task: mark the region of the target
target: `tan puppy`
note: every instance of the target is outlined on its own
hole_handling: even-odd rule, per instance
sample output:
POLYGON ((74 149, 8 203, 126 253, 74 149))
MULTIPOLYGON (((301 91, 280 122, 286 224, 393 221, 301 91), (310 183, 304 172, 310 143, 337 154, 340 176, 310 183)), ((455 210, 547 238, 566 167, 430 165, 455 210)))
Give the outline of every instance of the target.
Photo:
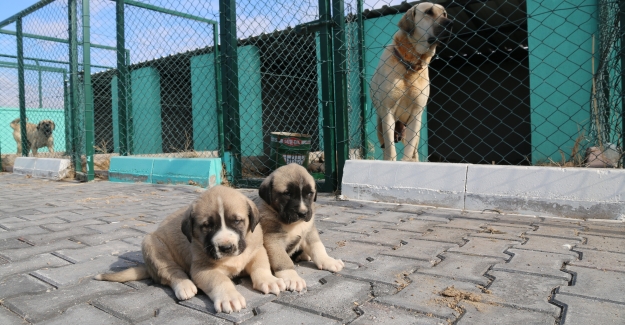
POLYGON ((286 289, 284 281, 272 275, 266 251, 263 245, 263 231, 258 225, 260 215, 252 201, 236 190, 222 186, 217 186, 206 191, 191 205, 167 217, 160 225, 157 230, 143 238, 142 249, 145 265, 128 269, 117 273, 97 275, 94 279, 121 282, 150 278, 156 282, 170 286, 175 292, 177 298, 183 300, 189 299, 195 296, 198 287, 210 297, 217 312, 224 312, 228 313, 246 308, 246 300, 236 289, 230 278, 249 273, 253 283, 253 288, 262 292, 278 294, 286 289))
MULTIPOLYGON (((55 128, 55 123, 51 120, 42 120, 36 125, 32 123, 26 123, 27 142, 31 151, 32 151, 33 156, 37 156, 37 152, 39 148, 46 147, 48 148, 49 152, 53 153, 54 139, 52 134, 55 128)), ((20 155, 22 150, 20 120, 18 117, 9 124, 13 130, 13 136, 17 146, 17 154, 20 155)))
POLYGON ((394 143, 402 139, 402 132, 395 128, 406 125, 405 136, 404 161, 418 161, 418 154, 417 149, 421 124, 422 113, 429 97, 430 89, 428 66, 435 53, 439 40, 449 36, 453 21, 447 18, 447 13, 441 5, 426 2, 422 2, 409 9, 398 23, 399 29, 394 35, 392 43, 385 48, 370 84, 370 95, 378 116, 377 121, 378 138, 384 150, 384 160, 396 160, 397 155, 394 143))
POLYGON ((295 270, 291 257, 297 257, 298 253, 300 260, 312 260, 318 268, 338 273, 344 266, 343 262, 330 257, 321 241, 317 230, 314 224, 314 202, 317 196, 316 187, 313 177, 307 172, 305 168, 297 164, 290 164, 279 168, 263 181, 259 189, 260 199, 255 199, 261 215, 260 222, 264 230, 264 244, 267 251, 272 269, 277 277, 284 280, 288 290, 302 291, 306 286, 305 280, 300 277, 295 270))

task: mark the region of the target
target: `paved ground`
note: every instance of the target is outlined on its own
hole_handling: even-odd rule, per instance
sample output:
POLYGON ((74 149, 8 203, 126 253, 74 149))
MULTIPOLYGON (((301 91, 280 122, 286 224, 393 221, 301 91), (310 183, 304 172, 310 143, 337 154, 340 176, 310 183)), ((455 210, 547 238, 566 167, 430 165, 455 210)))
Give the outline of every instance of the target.
MULTIPOLYGON (((308 283, 308 291, 302 294, 284 293, 279 296, 261 294, 252 290, 248 278, 236 280, 239 291, 247 298, 248 308, 241 313, 215 314, 210 301, 203 295, 178 303, 170 289, 146 281, 121 284, 90 280, 93 275, 110 270, 118 270, 142 261, 139 245, 144 234, 153 231, 165 216, 192 201, 202 190, 188 186, 157 186, 141 184, 53 182, 0 173, 0 324, 42 323, 49 324, 233 324, 423 324, 625 324, 625 225, 621 222, 600 222, 499 215, 495 213, 469 213, 412 206, 334 200, 332 196, 320 196, 317 207, 318 228, 331 256, 342 258, 347 265, 339 275, 317 270, 308 263, 300 264, 298 270, 308 283)), ((253 196, 255 191, 247 190, 246 194, 253 196)))

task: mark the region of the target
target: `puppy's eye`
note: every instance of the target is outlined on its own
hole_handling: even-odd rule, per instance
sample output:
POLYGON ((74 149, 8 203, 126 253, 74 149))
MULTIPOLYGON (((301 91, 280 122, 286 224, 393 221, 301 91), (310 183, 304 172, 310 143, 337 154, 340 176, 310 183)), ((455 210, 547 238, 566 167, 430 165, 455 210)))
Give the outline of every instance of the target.
POLYGON ((313 196, 313 193, 311 192, 307 194, 306 197, 309 198, 313 196))
POLYGON ((433 10, 432 9, 428 9, 425 13, 427 15, 433 15, 433 10))
POLYGON ((290 197, 290 192, 287 191, 282 194, 286 197, 290 197))
POLYGON ((238 219, 233 221, 233 225, 237 226, 243 223, 243 220, 240 220, 238 219))

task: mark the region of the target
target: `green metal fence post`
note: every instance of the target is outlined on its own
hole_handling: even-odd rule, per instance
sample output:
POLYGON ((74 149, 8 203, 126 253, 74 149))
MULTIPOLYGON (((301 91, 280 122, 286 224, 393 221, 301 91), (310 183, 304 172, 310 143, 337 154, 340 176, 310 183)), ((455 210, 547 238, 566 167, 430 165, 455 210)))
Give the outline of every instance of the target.
POLYGON ((38 68, 38 98, 39 108, 43 108, 42 101, 42 69, 41 71, 39 60, 34 60, 36 65, 38 68))
MULTIPOLYGON (((620 58, 621 62, 620 67, 620 74, 621 92, 620 96, 621 102, 621 136, 622 152, 625 152, 625 0, 620 0, 619 3, 620 37, 620 58)), ((621 162, 621 168, 625 167, 625 154, 621 154, 622 161, 621 162)))
POLYGON ((124 0, 116 0, 116 24, 117 54, 118 90, 118 126, 119 152, 120 156, 128 156, 128 125, 127 121, 128 117, 127 111, 128 93, 128 68, 126 59, 125 40, 125 31, 124 27, 125 21, 125 14, 124 9, 125 5, 124 0))
POLYGON ((366 67, 365 62, 365 48, 364 33, 363 0, 358 0, 357 9, 357 48, 359 68, 360 100, 361 134, 361 138, 362 144, 361 143, 362 157, 364 159, 369 159, 370 155, 368 143, 368 133, 367 124, 368 113, 367 100, 366 96, 367 92, 366 67))
POLYGON ((83 78, 84 112, 84 118, 86 169, 87 181, 94 181, 94 149, 95 145, 94 140, 94 113, 93 92, 91 80, 90 51, 90 0, 82 0, 82 26, 83 70, 84 74, 83 78))
POLYGON ((19 105, 20 115, 20 125, 21 147, 22 148, 21 152, 22 156, 28 156, 29 149, 27 145, 26 118, 25 85, 24 67, 23 38, 23 21, 21 16, 16 19, 17 44, 18 78, 19 105))
POLYGON ((241 179, 241 156, 239 106, 237 47, 236 16, 236 7, 235 0, 219 0, 221 40, 221 67, 222 85, 224 105, 224 124, 228 129, 224 131, 229 135, 225 139, 229 142, 226 147, 231 152, 222 158, 227 161, 226 165, 231 168, 230 172, 232 181, 235 185, 241 179))
POLYGON ((67 78, 67 73, 63 73, 63 81, 64 87, 63 91, 64 105, 65 129, 65 149, 66 153, 71 153, 71 144, 70 139, 72 139, 72 133, 70 105, 69 93, 68 88, 69 81, 67 78))
POLYGON ((213 52, 214 56, 215 78, 216 103, 217 113, 218 137, 218 141, 219 149, 218 147, 219 157, 223 158, 225 153, 224 119, 223 108, 222 86, 220 60, 218 24, 216 23, 212 23, 213 29, 214 45, 213 52))
MULTIPOLYGON (((325 184, 323 190, 325 192, 331 192, 336 190, 337 174, 336 175, 335 111, 332 94, 333 81, 332 68, 332 54, 331 50, 332 46, 331 28, 328 24, 324 24, 319 31, 320 44, 321 84, 321 97, 322 103, 323 125, 324 150, 325 160, 325 184)), ((331 13, 330 0, 319 0, 319 9, 320 21, 328 21, 331 17, 331 13)))
POLYGON ((69 24, 68 28, 69 32, 69 66, 70 70, 69 74, 70 96, 70 106, 72 130, 72 138, 70 140, 72 144, 71 151, 72 159, 77 173, 82 171, 82 164, 79 149, 79 132, 77 120, 77 114, 79 99, 78 87, 79 83, 78 76, 78 62, 77 19, 77 0, 69 0, 68 9, 68 18, 69 24))
POLYGON ((133 116, 132 89, 132 85, 130 75, 128 68, 131 65, 130 52, 127 48, 125 51, 125 79, 126 103, 125 110, 126 108, 126 120, 125 118, 126 128, 127 154, 130 155, 134 152, 134 127, 133 116))
POLYGON ((347 97, 346 55, 345 42, 345 35, 346 31, 345 26, 344 0, 332 0, 333 27, 334 55, 334 90, 336 121, 337 163, 337 179, 336 188, 340 188, 345 162, 349 157, 349 134, 347 97))

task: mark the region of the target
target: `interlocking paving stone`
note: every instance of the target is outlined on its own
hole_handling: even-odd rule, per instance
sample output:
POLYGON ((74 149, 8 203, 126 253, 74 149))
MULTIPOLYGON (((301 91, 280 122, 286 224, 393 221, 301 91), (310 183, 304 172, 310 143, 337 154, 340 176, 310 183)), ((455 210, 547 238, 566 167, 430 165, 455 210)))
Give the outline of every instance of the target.
POLYGON ((2 306, 0 306, 0 324, 7 325, 16 325, 27 324, 29 323, 16 314, 7 309, 2 306))
POLYGON ((360 219, 352 222, 345 226, 338 228, 334 229, 339 231, 348 232, 372 235, 374 230, 378 230, 385 226, 392 226, 396 224, 391 223, 374 221, 368 220, 360 219))
POLYGON ((304 294, 283 294, 277 299, 280 303, 297 308, 326 317, 338 320, 344 323, 349 322, 359 315, 352 309, 357 305, 362 304, 370 299, 370 283, 359 281, 337 276, 325 276, 326 283, 321 286, 316 286, 310 289, 304 294), (332 303, 328 303, 331 299, 332 303))
POLYGON ((472 283, 455 280, 448 278, 422 274, 413 274, 409 276, 412 282, 405 288, 394 295, 375 298, 375 301, 390 305, 407 309, 425 314, 431 314, 436 317, 444 319, 453 319, 459 316, 460 312, 449 305, 448 299, 439 294, 452 285, 455 289, 467 292, 472 293, 478 296, 484 296, 476 284, 472 283))
POLYGON ((44 219, 29 221, 20 218, 14 217, 9 217, 11 218, 6 218, 0 221, 0 226, 8 230, 14 230, 26 228, 28 227, 39 226, 43 224, 62 223, 66 223, 65 221, 55 217, 44 219))
POLYGON ((624 305, 611 303, 602 301, 561 294, 556 294, 554 300, 555 302, 566 305, 562 318, 561 324, 566 325, 608 324, 625 324, 625 310, 624 305))
POLYGON ((0 256, 10 261, 17 261, 21 260, 26 259, 33 256, 38 255, 45 253, 49 253, 57 250, 64 249, 79 248, 84 247, 84 245, 74 242, 67 240, 59 241, 47 245, 39 246, 33 246, 22 248, 12 249, 8 249, 0 252, 0 256))
POLYGON ((30 322, 36 323, 53 317, 73 306, 96 298, 103 295, 119 293, 131 291, 132 289, 120 283, 109 282, 103 281, 89 280, 77 286, 69 287, 35 295, 15 297, 4 301, 3 304, 12 311, 23 317, 30 322))
POLYGON ((553 290, 559 286, 567 286, 567 280, 541 277, 539 276, 505 272, 491 271, 488 273, 496 278, 488 289, 491 293, 482 295, 484 301, 515 308, 527 309, 550 314, 554 317, 558 317, 560 313, 560 309, 554 305, 549 303, 548 300, 553 290))
POLYGON ((323 230, 320 230, 321 232, 319 236, 321 240, 325 247, 331 249, 335 249, 341 246, 346 242, 353 241, 351 240, 368 237, 368 235, 361 234, 349 232, 344 232, 333 229, 327 229, 323 230))
POLYGON ((511 308, 495 305, 473 302, 468 302, 464 301, 459 304, 466 311, 456 324, 458 325, 481 324, 513 325, 522 324, 527 324, 546 325, 555 323, 555 318, 547 314, 511 308))
POLYGON ((151 223, 146 223, 142 224, 135 224, 137 225, 131 227, 131 229, 133 229, 143 233, 148 234, 154 232, 158 228, 159 224, 151 223))
POLYGON ((460 218, 454 218, 454 219, 444 224, 439 225, 439 227, 449 228, 453 228, 466 229, 480 231, 482 227, 486 226, 487 222, 486 220, 479 220, 460 218))
POLYGON ((96 231, 83 227, 77 227, 55 232, 44 234, 36 234, 32 235, 24 236, 26 240, 36 245, 44 245, 59 241, 66 240, 71 237, 77 236, 88 235, 92 235, 97 233, 96 231))
POLYGON ((498 219, 492 222, 495 224, 522 225, 527 226, 533 224, 542 220, 542 218, 535 216, 524 215, 506 214, 500 214, 496 213, 494 214, 498 219))
POLYGON ((142 240, 145 234, 131 229, 120 229, 120 230, 110 233, 94 235, 86 236, 77 236, 73 237, 73 239, 84 244, 92 246, 100 245, 113 240, 124 239, 134 237, 138 237, 142 240))
POLYGON ((571 275, 561 271, 563 264, 574 260, 574 256, 553 253, 529 251, 528 250, 510 249, 507 251, 514 254, 514 255, 508 263, 499 263, 493 266, 492 270, 515 272, 553 277, 563 279, 569 282, 571 275))
POLYGON ((453 247, 459 247, 455 244, 415 239, 410 239, 409 243, 396 248, 397 249, 390 248, 380 251, 381 255, 395 256, 433 262, 434 264, 439 262, 440 260, 438 256, 447 250, 453 247))
POLYGON ((50 269, 43 269, 32 272, 30 274, 40 279, 57 287, 67 286, 78 283, 82 279, 102 273, 113 271, 120 271, 136 265, 135 263, 120 258, 115 256, 103 256, 84 263, 74 264, 62 267, 50 269))
POLYGON ((570 265, 586 267, 590 268, 594 268, 602 270, 609 270, 614 271, 625 272, 625 254, 624 254, 583 249, 578 247, 576 250, 582 252, 582 259, 577 261, 572 261, 570 265))
POLYGON ((63 266, 72 264, 62 259, 51 254, 43 254, 41 255, 36 255, 26 259, 14 262, 10 262, 5 264, 0 265, 0 279, 13 275, 23 273, 28 273, 28 272, 44 268, 51 268, 63 266))
POLYGON ((446 323, 442 320, 437 318, 395 307, 383 304, 372 302, 368 302, 358 307, 364 314, 359 316, 357 319, 350 323, 352 325, 385 324, 391 324, 402 325, 406 324, 421 325, 440 325, 446 323))
POLYGON ((98 218, 107 218, 105 217, 115 215, 111 212, 109 212, 97 210, 90 210, 88 214, 82 214, 74 213, 63 215, 59 215, 59 218, 65 220, 69 222, 74 222, 82 220, 98 218))
POLYGON ((573 239, 581 241, 582 239, 580 235, 580 231, 583 227, 561 227, 546 225, 539 225, 537 230, 526 233, 529 235, 539 235, 544 236, 565 238, 569 239, 573 239))
POLYGON ((445 259, 435 266, 431 268, 424 268, 417 270, 418 273, 434 275, 443 275, 458 280, 467 281, 482 285, 488 285, 489 279, 483 276, 489 268, 496 263, 501 262, 501 259, 486 257, 474 256, 447 252, 443 254, 445 259))
POLYGON ((66 206, 50 207, 36 208, 37 211, 44 213, 53 213, 65 211, 70 211, 75 212, 79 210, 86 210, 89 208, 82 206, 76 205, 72 205, 70 206, 66 206))
POLYGON ((34 226, 36 227, 30 227, 13 231, 10 231, 0 232, 0 239, 4 239, 17 238, 30 235, 46 233, 50 233, 51 232, 40 227, 34 226))
POLYGON ((367 236, 362 236, 351 240, 355 241, 377 245, 382 245, 390 247, 397 247, 404 243, 409 242, 418 235, 414 233, 387 229, 382 229, 378 228, 373 230, 371 234, 367 236))
POLYGON ((520 243, 519 241, 510 241, 476 237, 469 237, 469 241, 461 247, 453 247, 448 250, 450 252, 489 257, 500 258, 507 260, 512 256, 504 253, 505 250, 514 245, 520 243))
POLYGON ((87 226, 87 228, 94 230, 100 233, 107 233, 114 232, 120 229, 124 229, 136 226, 144 226, 148 225, 144 222, 131 220, 130 221, 116 222, 108 224, 95 225, 91 226, 87 226))
POLYGON ((454 243, 459 245, 463 245, 468 239, 467 237, 471 234, 475 232, 474 230, 461 229, 457 228, 444 228, 436 226, 431 229, 433 230, 423 233, 422 235, 416 234, 415 237, 419 239, 451 243, 454 243))
POLYGON ((150 318, 138 323, 140 325, 168 325, 173 324, 196 325, 202 325, 209 324, 214 325, 231 324, 233 323, 180 305, 167 305, 166 307, 160 308, 155 312, 156 316, 150 318))
POLYGON ((292 324, 296 322, 299 324, 342 324, 336 320, 331 319, 315 314, 303 311, 299 309, 277 303, 271 302, 256 308, 261 312, 259 314, 243 322, 242 325, 252 325, 275 324, 292 324))
POLYGON ((73 263, 79 263, 89 261, 89 260, 103 256, 118 256, 125 253, 132 252, 141 251, 141 247, 117 240, 100 245, 94 246, 88 246, 76 249, 65 249, 54 252, 53 254, 73 263))
POLYGON ((604 222, 600 224, 589 222, 584 224, 584 228, 582 234, 601 236, 609 236, 614 237, 625 238, 625 223, 621 222, 615 223, 609 223, 607 224, 604 222))
POLYGON ((40 226, 44 228, 53 231, 60 231, 76 227, 78 227, 96 225, 100 225, 105 223, 105 222, 95 219, 86 219, 74 222, 69 222, 54 224, 44 224, 40 226))
POLYGON ((562 293, 572 295, 578 295, 592 298, 596 298, 618 302, 625 304, 625 273, 619 272, 605 271, 582 267, 578 267, 569 265, 566 269, 576 274, 575 281, 572 286, 563 286, 558 289, 558 293, 562 293))
POLYGON ((408 219, 414 219, 414 215, 407 213, 402 212, 384 211, 380 211, 373 215, 364 215, 356 219, 360 219, 367 220, 397 224, 408 221, 408 219))
POLYGON ((604 251, 621 253, 625 254, 625 238, 612 237, 602 236, 594 236, 585 234, 584 236, 588 241, 583 245, 578 245, 578 247, 585 249, 591 249, 604 251))
POLYGON ((446 223, 440 222, 435 222, 417 219, 412 217, 408 217, 404 222, 401 222, 396 225, 384 225, 383 228, 397 231, 410 232, 423 233, 431 230, 434 226, 439 225, 443 225, 446 223))
POLYGON ((155 313, 159 309, 169 305, 173 305, 177 303, 177 299, 173 291, 170 287, 157 285, 153 285, 144 289, 130 292, 122 295, 113 295, 101 297, 92 301, 94 306, 118 318, 123 319, 132 323, 136 323, 154 317, 155 313))
POLYGON ((70 217, 75 214, 69 211, 63 211, 65 212, 51 213, 42 214, 44 213, 37 214, 25 215, 20 215, 20 218, 32 221, 57 217, 63 220, 67 220, 65 218, 69 216, 70 217))
POLYGON ((145 236, 141 235, 138 237, 129 237, 121 239, 119 239, 123 242, 140 247, 141 247, 144 237, 145 236))
POLYGON ((470 234, 470 237, 477 237, 497 239, 523 241, 522 236, 530 231, 534 228, 525 226, 516 226, 504 225, 488 223, 487 225, 483 227, 480 231, 470 234))
POLYGON ((550 252, 554 253, 570 255, 576 258, 580 255, 577 252, 571 251, 572 248, 580 243, 580 241, 575 239, 569 239, 527 235, 529 236, 524 237, 528 240, 524 243, 515 245, 514 248, 519 249, 536 251, 545 252, 550 252))
POLYGON ((31 294, 49 291, 54 288, 37 279, 28 275, 20 274, 18 275, 11 276, 0 280, 0 300, 9 298, 21 295, 31 294))
MULTIPOLYGON (((312 261, 303 262, 301 261, 294 264, 296 265, 295 269, 301 278, 302 277, 305 281, 308 287, 312 287, 320 285, 320 280, 325 277, 332 274, 331 272, 324 270, 319 270, 312 261)), ((248 278, 244 278, 242 283, 250 283, 248 278)), ((251 284, 248 285, 251 286, 251 284)))
MULTIPOLYGON (((240 311, 229 314, 223 313, 217 313, 214 308, 214 304, 206 294, 199 294, 188 300, 180 301, 179 304, 232 322, 239 323, 253 317, 253 310, 254 308, 265 304, 278 298, 278 297, 272 294, 264 294, 253 289, 251 281, 249 278, 243 278, 240 284, 236 285, 236 288, 241 295, 245 298, 247 308, 240 311)), ((279 295, 282 297, 291 293, 283 292, 279 295)), ((298 293, 294 293, 291 295, 298 295, 298 293)))
POLYGON ((46 325, 57 325, 78 324, 101 325, 116 325, 131 324, 125 321, 116 317, 88 304, 80 304, 68 309, 60 315, 49 320, 45 321, 46 325))
POLYGON ((9 238, 11 239, 6 239, 0 240, 0 251, 1 251, 9 249, 15 249, 31 247, 32 246, 15 238, 9 238))

